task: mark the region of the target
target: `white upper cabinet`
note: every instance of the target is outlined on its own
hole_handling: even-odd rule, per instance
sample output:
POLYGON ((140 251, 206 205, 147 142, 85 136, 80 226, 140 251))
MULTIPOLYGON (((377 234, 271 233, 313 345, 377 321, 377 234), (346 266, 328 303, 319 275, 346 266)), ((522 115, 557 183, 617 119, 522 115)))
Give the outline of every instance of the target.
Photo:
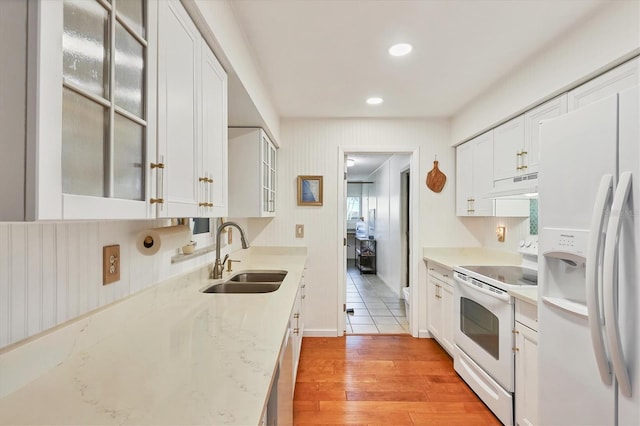
POLYGON ((493 182, 493 162, 494 148, 493 131, 489 131, 457 147, 456 152, 456 179, 457 183, 456 196, 456 211, 458 216, 493 216, 493 200, 486 197, 492 188, 493 182))
POLYGON ((200 43, 200 34, 179 1, 160 1, 159 19, 158 84, 158 161, 151 165, 157 172, 157 196, 152 198, 150 202, 158 204, 158 215, 162 217, 197 217, 199 212, 199 171, 198 163, 201 157, 201 146, 199 145, 198 122, 199 105, 197 99, 199 85, 201 56, 200 43))
POLYGON ((200 207, 200 217, 225 217, 228 213, 228 154, 227 150, 228 142, 228 98, 227 75, 215 56, 206 43, 202 43, 202 88, 201 92, 202 112, 202 172, 199 178, 201 194, 199 204, 204 202, 208 205, 200 207))
POLYGON ((229 152, 229 217, 274 217, 276 212, 276 197, 277 161, 276 148, 264 131, 259 128, 230 128, 228 148, 229 152))
POLYGON ((568 111, 572 111, 582 107, 598 100, 629 88, 637 86, 640 79, 640 58, 635 58, 599 76, 568 92, 568 111))
POLYGON ((158 217, 202 217, 225 216, 227 211, 226 147, 227 141, 227 75, 205 42, 179 0, 159 1, 158 106, 158 145, 156 162, 151 162, 150 167, 156 171, 157 190, 150 202, 158 205, 158 217))
POLYGON ((0 88, 2 113, 0 123, 6 136, 0 140, 0 149, 9 154, 0 157, 0 165, 8 176, 17 176, 0 182, 0 195, 5 200, 0 207, 0 221, 86 219, 144 219, 158 217, 225 216, 226 210, 227 76, 179 1, 136 0, 118 1, 88 0, 32 1, 27 7, 15 2, 0 2, 0 15, 3 28, 11 28, 16 38, 0 40, 0 53, 18 60, 0 62, 0 74, 27 76, 23 84, 0 88), (8 99, 14 99, 9 113, 4 113, 8 99))
POLYGON ((540 159, 540 121, 557 117, 567 112, 567 95, 563 94, 525 113, 524 118, 524 127, 525 132, 524 145, 520 155, 521 169, 524 173, 533 173, 538 172, 540 159))
MULTIPOLYGON (((27 111, 25 119, 13 125, 27 127, 25 140, 11 140, 13 150, 22 146, 27 157, 23 163, 2 162, 3 170, 9 175, 24 176, 24 197, 9 202, 13 207, 0 210, 0 220, 110 219, 119 218, 147 218, 153 214, 146 201, 150 192, 149 171, 144 167, 149 141, 155 139, 155 71, 154 62, 156 9, 155 3, 142 0, 117 3, 72 0, 62 1, 43 1, 29 2, 28 16, 3 16, 3 19, 22 19, 29 24, 24 34, 16 33, 18 45, 27 33, 27 89, 24 95, 27 111)), ((11 56, 3 43, 5 57, 11 56)), ((9 13, 20 13, 15 7, 9 13)), ((8 65, 1 66, 2 74, 8 65)), ((25 52, 14 52, 19 56, 25 52)))
POLYGON ((521 158, 525 139, 524 120, 524 116, 521 115, 497 127, 493 130, 494 136, 494 149, 493 172, 494 180, 499 180, 511 178, 521 173, 521 158))

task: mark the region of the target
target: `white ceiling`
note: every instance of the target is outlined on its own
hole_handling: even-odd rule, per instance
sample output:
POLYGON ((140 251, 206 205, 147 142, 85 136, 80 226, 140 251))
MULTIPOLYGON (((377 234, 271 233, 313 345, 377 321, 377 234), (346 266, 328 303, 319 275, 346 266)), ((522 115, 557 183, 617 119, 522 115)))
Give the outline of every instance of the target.
POLYGON ((598 0, 231 0, 232 7, 250 45, 278 113, 283 117, 450 117, 513 70, 607 1, 598 0), (407 57, 391 57, 387 52, 388 47, 397 42, 410 42, 415 48, 407 57), (384 97, 384 104, 377 106, 365 105, 365 99, 371 96, 384 97))
POLYGON ((350 181, 363 181, 365 180, 388 159, 393 155, 391 154, 358 153, 348 153, 347 157, 354 160, 355 162, 353 166, 347 168, 347 179, 350 181))

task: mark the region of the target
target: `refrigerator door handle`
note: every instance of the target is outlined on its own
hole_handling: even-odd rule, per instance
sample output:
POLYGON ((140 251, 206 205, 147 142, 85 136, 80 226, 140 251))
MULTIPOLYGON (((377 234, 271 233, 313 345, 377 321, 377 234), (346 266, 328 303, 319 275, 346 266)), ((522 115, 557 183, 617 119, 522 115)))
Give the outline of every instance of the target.
POLYGON ((605 221, 607 206, 613 190, 613 177, 610 173, 602 176, 597 194, 592 216, 586 263, 586 292, 588 319, 593 349, 596 361, 602 382, 606 385, 612 385, 612 374, 605 346, 600 310, 599 293, 599 262, 601 258, 602 238, 602 232, 605 221))
POLYGON ((625 172, 620 175, 619 183, 614 196, 605 244, 603 267, 603 299, 605 324, 613 368, 618 381, 620 392, 627 397, 631 397, 631 388, 629 375, 627 370, 621 343, 620 332, 617 315, 616 296, 616 265, 615 261, 621 230, 621 218, 624 214, 623 209, 630 192, 632 172, 625 172))

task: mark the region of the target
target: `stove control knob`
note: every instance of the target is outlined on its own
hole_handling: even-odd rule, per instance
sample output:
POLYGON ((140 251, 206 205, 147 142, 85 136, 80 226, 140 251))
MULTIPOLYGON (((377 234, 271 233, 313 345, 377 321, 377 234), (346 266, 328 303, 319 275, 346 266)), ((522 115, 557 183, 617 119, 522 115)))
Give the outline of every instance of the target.
POLYGON ((524 240, 520 240, 519 245, 520 247, 524 247, 525 243, 525 242, 524 240))
POLYGON ((526 245, 527 248, 531 247, 532 243, 531 241, 527 241, 525 245, 526 245))

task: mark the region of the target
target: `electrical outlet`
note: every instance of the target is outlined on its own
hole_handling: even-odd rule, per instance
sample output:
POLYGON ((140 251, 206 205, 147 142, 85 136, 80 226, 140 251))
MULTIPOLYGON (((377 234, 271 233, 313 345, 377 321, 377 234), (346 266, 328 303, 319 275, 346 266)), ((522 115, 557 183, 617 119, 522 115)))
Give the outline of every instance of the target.
POLYGON ((120 245, 113 245, 109 246, 103 246, 103 285, 107 285, 120 280, 120 245))
POLYGON ((295 234, 296 238, 304 238, 304 225, 302 224, 296 224, 295 230, 295 234))

